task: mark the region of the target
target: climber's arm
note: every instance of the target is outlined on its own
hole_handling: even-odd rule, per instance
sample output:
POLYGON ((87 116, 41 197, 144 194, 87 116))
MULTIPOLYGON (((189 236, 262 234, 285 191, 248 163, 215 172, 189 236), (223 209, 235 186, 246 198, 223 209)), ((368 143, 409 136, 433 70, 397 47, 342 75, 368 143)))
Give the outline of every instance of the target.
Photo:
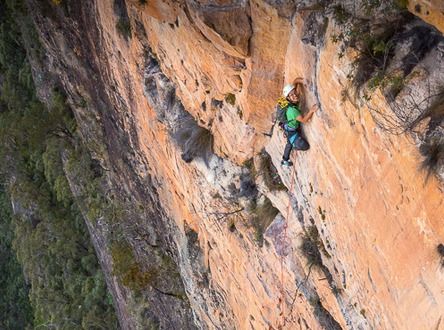
POLYGON ((315 105, 313 105, 310 110, 306 115, 300 115, 295 119, 298 121, 302 123, 306 123, 312 118, 313 114, 317 111, 318 107, 315 105))
POLYGON ((301 95, 303 91, 304 83, 304 79, 301 77, 297 77, 293 82, 293 84, 295 87, 298 95, 301 95))

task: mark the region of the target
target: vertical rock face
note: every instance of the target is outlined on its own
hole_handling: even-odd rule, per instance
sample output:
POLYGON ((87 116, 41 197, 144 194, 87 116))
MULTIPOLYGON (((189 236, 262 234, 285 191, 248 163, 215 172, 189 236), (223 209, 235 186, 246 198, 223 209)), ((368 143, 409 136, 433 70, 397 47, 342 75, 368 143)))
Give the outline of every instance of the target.
MULTIPOLYGON (((331 40, 341 29, 331 10, 321 10, 318 4, 307 1, 294 5, 292 1, 169 1, 92 1, 75 4, 67 1, 59 7, 29 0, 47 55, 48 69, 59 78, 75 111, 82 136, 102 166, 108 170, 108 185, 119 192, 132 212, 118 220, 140 263, 150 268, 160 253, 170 256, 181 279, 145 289, 143 295, 149 302, 141 316, 162 328, 246 329, 289 328, 365 329, 440 328, 444 302, 442 261, 435 248, 444 240, 442 185, 432 174, 425 183, 426 174, 417 170, 422 157, 413 142, 422 133, 437 137, 442 131, 440 93, 444 84, 443 35, 418 20, 410 23, 394 50, 392 66, 405 69, 406 56, 413 51, 419 27, 433 38, 430 49, 424 49, 405 73, 411 93, 400 91, 396 100, 420 102, 427 91, 433 90, 434 112, 424 117, 415 106, 406 119, 424 128, 413 136, 389 134, 382 124, 397 108, 378 92, 367 102, 359 102, 349 93, 347 75, 355 54, 350 51, 339 57, 340 46, 331 40), (268 138, 275 103, 283 85, 300 76, 306 79, 304 109, 317 103, 320 109, 303 130, 312 148, 306 152, 293 152, 294 169, 278 167, 286 138, 276 129, 268 138), (96 148, 97 141, 104 142, 104 148, 96 148)), ((109 244, 115 235, 105 221, 90 225, 91 234, 108 277, 123 329, 143 328, 134 311, 141 308, 130 289, 119 282, 114 273, 109 244)), ((80 192, 75 176, 70 178, 72 190, 80 192)))

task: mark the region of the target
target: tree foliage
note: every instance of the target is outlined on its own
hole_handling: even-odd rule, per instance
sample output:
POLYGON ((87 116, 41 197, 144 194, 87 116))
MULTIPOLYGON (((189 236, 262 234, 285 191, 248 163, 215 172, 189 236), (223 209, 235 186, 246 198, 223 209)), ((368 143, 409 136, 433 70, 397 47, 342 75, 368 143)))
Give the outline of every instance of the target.
POLYGON ((10 208, 10 203, 4 190, 4 187, 0 187, 0 315, 3 315, 0 319, 0 329, 15 329, 19 330, 28 328, 32 328, 32 309, 28 297, 29 287, 25 282, 22 272, 22 268, 18 262, 15 254, 12 249, 13 232, 12 229, 12 216, 10 208))
POLYGON ((63 156, 66 150, 75 149, 80 140, 76 135, 76 126, 74 117, 61 90, 53 90, 52 106, 47 107, 38 100, 24 46, 22 32, 16 20, 24 14, 16 11, 21 2, 0 1, 0 156, 2 161, 0 167, 1 179, 17 208, 14 218, 8 212, 5 191, 0 194, 1 275, 0 310, 2 317, 0 328, 13 329, 23 329, 27 326, 61 329, 114 329, 118 326, 111 299, 83 218, 72 194, 64 171, 63 156), (13 250, 17 256, 15 260, 13 250))

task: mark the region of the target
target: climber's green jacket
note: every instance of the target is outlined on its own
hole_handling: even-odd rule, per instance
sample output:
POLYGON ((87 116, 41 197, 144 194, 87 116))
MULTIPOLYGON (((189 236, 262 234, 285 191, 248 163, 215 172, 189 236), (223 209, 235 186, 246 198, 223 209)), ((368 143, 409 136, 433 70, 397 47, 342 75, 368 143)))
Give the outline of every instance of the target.
POLYGON ((295 119, 301 115, 301 113, 297 105, 293 104, 289 104, 286 110, 286 115, 287 123, 288 127, 293 128, 295 129, 299 127, 300 122, 295 119))

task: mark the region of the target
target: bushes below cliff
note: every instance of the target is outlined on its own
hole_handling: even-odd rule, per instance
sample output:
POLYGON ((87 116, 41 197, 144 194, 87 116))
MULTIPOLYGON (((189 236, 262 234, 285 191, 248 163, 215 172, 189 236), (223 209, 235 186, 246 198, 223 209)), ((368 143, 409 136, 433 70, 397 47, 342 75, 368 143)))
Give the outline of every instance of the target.
MULTIPOLYGON (((75 122, 62 93, 54 90, 52 104, 48 110, 36 97, 30 68, 22 42, 21 32, 13 18, 17 14, 1 1, 2 14, 0 24, 0 67, 1 85, 0 108, 0 149, 2 181, 7 185, 14 204, 16 216, 12 218, 11 223, 2 234, 13 239, 13 249, 17 255, 30 288, 29 298, 33 309, 33 322, 35 327, 43 326, 57 328, 118 328, 117 322, 111 300, 82 216, 72 195, 63 170, 62 157, 65 149, 77 143, 75 138, 76 130, 75 122)), ((17 325, 31 323, 27 315, 31 313, 26 301, 26 287, 17 275, 17 281, 10 281, 5 288, 7 295, 0 295, 0 307, 13 297, 17 297, 16 305, 23 306, 23 321, 16 317, 17 325)), ((1 270, 5 277, 13 275, 20 271, 9 262, 7 268, 1 270)), ((1 314, 6 321, 15 317, 13 308, 1 314)))
POLYGON ((150 266, 144 266, 138 262, 137 257, 130 244, 123 239, 112 242, 110 247, 113 264, 113 273, 123 285, 137 293, 150 288, 162 294, 175 297, 179 299, 184 299, 185 293, 181 291, 175 291, 174 288, 168 285, 169 279, 180 279, 180 275, 177 272, 174 262, 170 257, 158 250, 153 254, 144 256, 145 258, 151 258, 150 266))
POLYGON ((19 155, 15 155, 11 158, 16 161, 15 168, 16 181, 12 188, 14 201, 20 210, 14 222, 15 240, 14 246, 20 262, 23 266, 26 277, 31 285, 30 298, 34 311, 34 321, 36 325, 44 324, 50 321, 61 328, 75 326, 85 328, 97 327, 106 324, 110 328, 117 328, 117 322, 110 297, 107 292, 106 285, 102 274, 82 216, 73 198, 63 171, 61 157, 66 142, 58 137, 46 137, 42 142, 40 153, 38 148, 30 150, 24 146, 19 155))
POLYGON ((3 186, 0 186, 0 279, 0 315, 3 315, 0 319, 0 328, 5 329, 14 329, 21 330, 27 328, 32 328, 33 320, 33 313, 28 296, 29 292, 29 288, 24 279, 21 267, 12 248, 13 235, 12 220, 12 213, 10 209, 10 202, 5 191, 3 186))

